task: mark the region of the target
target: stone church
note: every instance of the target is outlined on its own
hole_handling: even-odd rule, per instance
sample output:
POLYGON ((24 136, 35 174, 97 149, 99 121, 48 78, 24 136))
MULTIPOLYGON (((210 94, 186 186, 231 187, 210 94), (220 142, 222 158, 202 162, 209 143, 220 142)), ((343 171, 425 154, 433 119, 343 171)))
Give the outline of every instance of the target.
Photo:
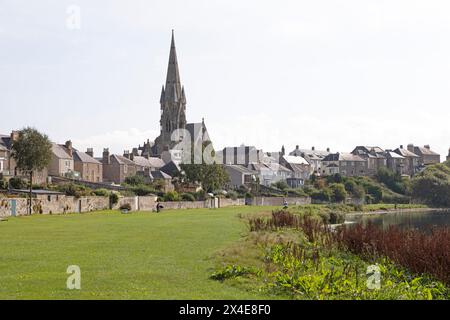
POLYGON ((192 148, 199 144, 210 141, 209 136, 204 121, 200 123, 187 123, 186 118, 186 97, 184 88, 181 84, 177 55, 174 36, 174 32, 172 30, 172 36, 166 82, 162 88, 160 100, 161 115, 160 124, 160 134, 156 139, 154 145, 151 147, 153 156, 161 156, 164 152, 172 150, 177 146, 184 137, 176 134, 178 129, 187 130, 191 136, 192 148))

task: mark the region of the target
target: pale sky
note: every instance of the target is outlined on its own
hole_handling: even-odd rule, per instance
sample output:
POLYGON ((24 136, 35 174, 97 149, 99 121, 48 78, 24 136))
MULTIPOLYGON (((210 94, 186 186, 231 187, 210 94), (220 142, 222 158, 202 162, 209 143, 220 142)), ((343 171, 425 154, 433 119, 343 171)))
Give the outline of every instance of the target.
POLYGON ((174 28, 182 83, 186 88, 188 122, 200 122, 203 116, 216 149, 245 143, 269 151, 278 151, 283 143, 290 152, 296 145, 349 152, 357 145, 375 145, 392 149, 410 143, 421 145, 428 144, 444 158, 450 145, 450 1, 376 0, 316 0, 312 1, 200 0, 179 1, 117 0, 0 0, 0 133, 7 134, 13 129, 33 126, 46 133, 58 144, 70 139, 82 151, 93 146, 98 156, 104 146, 118 154, 158 135, 160 91, 166 76, 171 32, 174 28), (68 8, 73 5, 80 7, 81 29, 68 28, 68 8))

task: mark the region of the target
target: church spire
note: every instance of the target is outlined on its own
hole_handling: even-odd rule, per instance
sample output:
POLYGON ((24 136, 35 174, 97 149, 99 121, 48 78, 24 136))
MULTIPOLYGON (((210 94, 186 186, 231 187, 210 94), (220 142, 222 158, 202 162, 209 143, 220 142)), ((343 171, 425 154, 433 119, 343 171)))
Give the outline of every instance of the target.
POLYGON ((165 92, 165 98, 172 102, 177 102, 181 97, 182 90, 181 85, 177 56, 175 42, 174 34, 174 30, 172 30, 172 35, 170 52, 168 68, 166 81, 165 92))

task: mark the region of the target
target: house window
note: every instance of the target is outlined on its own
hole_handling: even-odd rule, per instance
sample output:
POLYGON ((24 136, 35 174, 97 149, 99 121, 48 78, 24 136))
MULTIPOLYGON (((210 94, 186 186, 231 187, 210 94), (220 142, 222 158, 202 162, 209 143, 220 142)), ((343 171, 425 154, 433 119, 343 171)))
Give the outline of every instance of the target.
POLYGON ((127 173, 128 171, 128 166, 126 165, 124 165, 124 173, 127 173))

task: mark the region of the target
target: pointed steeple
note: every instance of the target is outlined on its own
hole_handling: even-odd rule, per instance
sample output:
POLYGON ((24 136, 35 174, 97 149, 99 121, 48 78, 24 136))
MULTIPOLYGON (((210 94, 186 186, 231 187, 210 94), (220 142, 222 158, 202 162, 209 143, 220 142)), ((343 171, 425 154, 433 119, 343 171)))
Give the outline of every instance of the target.
POLYGON ((161 105, 164 101, 165 99, 165 91, 164 86, 163 84, 161 94, 160 101, 161 105))
POLYGON ((170 54, 166 81, 165 92, 165 96, 166 100, 173 101, 178 101, 181 97, 182 91, 178 64, 176 50, 174 35, 174 31, 172 29, 172 36, 170 54))

